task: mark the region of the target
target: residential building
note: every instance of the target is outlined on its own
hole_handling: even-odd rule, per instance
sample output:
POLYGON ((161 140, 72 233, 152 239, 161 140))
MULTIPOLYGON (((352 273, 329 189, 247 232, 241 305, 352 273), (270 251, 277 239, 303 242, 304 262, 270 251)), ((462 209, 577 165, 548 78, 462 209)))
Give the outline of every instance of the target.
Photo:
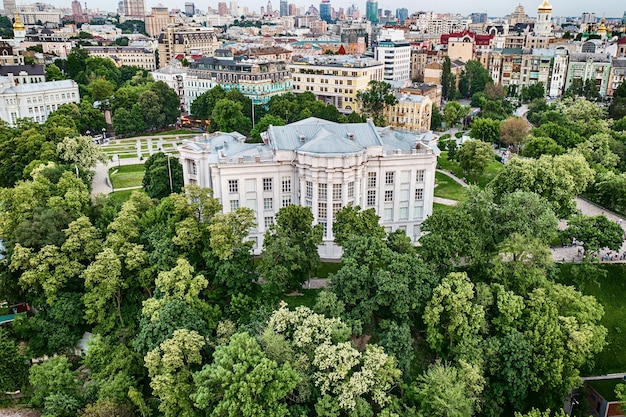
POLYGON ((264 144, 246 144, 244 136, 237 133, 218 133, 184 141, 179 149, 185 185, 194 184, 212 189, 215 197, 221 200, 224 212, 232 211, 239 207, 248 207, 255 212, 257 226, 250 231, 249 238, 254 242, 253 253, 260 254, 263 243, 264 234, 273 223, 280 208, 293 204, 310 207, 315 223, 324 226, 323 242, 319 247, 320 257, 339 259, 342 250, 333 243, 332 225, 339 210, 346 206, 359 206, 364 209, 373 208, 381 218, 380 223, 387 231, 404 230, 414 243, 421 235, 421 225, 424 219, 432 213, 435 167, 439 151, 434 143, 435 136, 429 133, 420 135, 398 131, 391 128, 376 128, 373 123, 341 124, 314 118, 309 118, 286 126, 271 126, 262 135, 264 144))
POLYGON ((38 25, 42 25, 48 27, 58 27, 61 22, 61 18, 64 14, 61 9, 57 9, 51 6, 45 6, 41 7, 34 5, 19 5, 19 14, 21 18, 21 22, 25 25, 33 26, 38 25))
POLYGON ((226 2, 219 2, 218 5, 218 13, 220 16, 224 16, 228 15, 228 7, 226 2))
POLYGON ((425 96, 429 98, 433 105, 439 108, 441 107, 442 92, 442 88, 440 84, 424 83, 417 83, 409 87, 397 89, 399 93, 412 95, 425 96))
POLYGON ((347 114, 359 109, 356 96, 359 91, 366 89, 370 80, 383 81, 384 64, 370 58, 357 58, 351 55, 320 55, 314 56, 295 57, 289 66, 293 81, 293 93, 300 93, 308 91, 313 93, 317 99, 333 105, 341 112, 347 114))
POLYGON ((423 133, 430 130, 430 126, 432 107, 432 101, 428 97, 419 95, 402 93, 395 93, 397 101, 396 105, 386 107, 385 114, 388 125, 405 131, 423 133))
POLYGON ((617 50, 616 57, 619 58, 626 58, 626 36, 622 36, 624 37, 619 38, 617 42, 617 50))
MULTIPOLYGON (((443 69, 443 61, 434 61, 429 64, 427 64, 424 70, 424 83, 437 84, 441 84, 441 77, 443 69)), ((465 62, 455 59, 451 61, 451 74, 455 77, 456 81, 456 85, 458 89, 458 86, 461 73, 465 67, 465 62)))
POLYGON ((570 53, 566 78, 564 87, 565 91, 571 87, 572 83, 575 79, 579 79, 584 82, 589 79, 593 80, 598 88, 599 93, 602 97, 606 96, 609 83, 609 79, 611 66, 611 61, 610 56, 602 54, 570 53))
POLYGON ((609 82, 607 88, 607 96, 612 97, 614 92, 622 83, 626 82, 626 58, 621 58, 612 60, 612 64, 609 77, 609 82))
POLYGON ((126 20, 144 20, 145 16, 145 9, 144 0, 124 0, 124 16, 126 20))
POLYGON ((479 12, 475 12, 470 14, 470 18, 473 24, 482 24, 487 23, 487 13, 479 12))
POLYGON ((85 46, 84 49, 92 56, 111 59, 118 67, 123 65, 139 67, 149 71, 153 71, 157 69, 155 53, 153 50, 141 47, 134 47, 128 46, 124 47, 120 46, 85 46))
POLYGON ((185 102, 188 110, 195 98, 219 84, 225 91, 237 90, 252 100, 255 105, 267 103, 272 96, 283 94, 290 91, 292 87, 290 74, 286 62, 281 60, 247 59, 241 57, 233 57, 231 50, 217 50, 214 57, 205 57, 193 62, 188 69, 185 81, 185 102))
POLYGON ((218 49, 220 45, 214 30, 209 28, 192 26, 179 26, 175 27, 167 27, 159 34, 158 41, 159 58, 161 62, 168 62, 180 55, 185 56, 194 54, 201 55, 212 55, 216 49, 218 49))
POLYGON ((182 112, 188 111, 188 107, 186 103, 184 83, 187 73, 187 67, 185 67, 177 60, 171 60, 170 65, 164 66, 157 70, 150 72, 155 81, 163 81, 178 94, 182 112))
POLYGON ((160 5, 151 8, 151 13, 145 17, 145 25, 146 31, 149 35, 153 37, 157 37, 166 27, 175 23, 175 16, 170 15, 168 8, 162 5, 160 5))
POLYGON ((0 65, 24 65, 24 57, 18 53, 14 51, 13 47, 8 40, 4 40, 0 39, 0 65))
POLYGON ((56 110, 61 105, 71 103, 79 103, 80 99, 78 86, 76 82, 72 80, 68 80, 16 85, 14 79, 10 77, 0 77, 0 119, 6 121, 9 125, 14 126, 19 118, 30 118, 39 123, 44 123, 47 119, 50 113, 56 110))
POLYGON ((9 77, 14 81, 15 85, 22 84, 29 84, 46 82, 46 74, 44 65, 38 64, 30 64, 26 65, 0 65, 0 77, 9 77))
POLYGON ((622 410, 621 405, 616 395, 615 388, 624 382, 622 377, 609 379, 594 377, 584 380, 584 390, 582 390, 586 395, 586 401, 589 405, 589 414, 595 417, 623 417, 624 413, 622 410))

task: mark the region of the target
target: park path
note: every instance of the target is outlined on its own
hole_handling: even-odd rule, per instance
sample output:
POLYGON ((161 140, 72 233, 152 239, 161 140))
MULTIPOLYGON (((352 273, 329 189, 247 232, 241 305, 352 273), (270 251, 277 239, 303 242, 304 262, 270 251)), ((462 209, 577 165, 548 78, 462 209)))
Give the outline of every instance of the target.
MULTIPOLYGON (((108 174, 109 169, 116 166, 137 164, 144 163, 146 159, 134 158, 123 158, 114 162, 110 161, 106 163, 99 162, 95 169, 95 174, 92 183, 92 192, 91 194, 92 198, 99 194, 108 194, 114 191, 109 179, 108 174)), ((130 189, 141 188, 141 186, 137 187, 131 187, 118 189, 115 191, 120 191, 130 189)))

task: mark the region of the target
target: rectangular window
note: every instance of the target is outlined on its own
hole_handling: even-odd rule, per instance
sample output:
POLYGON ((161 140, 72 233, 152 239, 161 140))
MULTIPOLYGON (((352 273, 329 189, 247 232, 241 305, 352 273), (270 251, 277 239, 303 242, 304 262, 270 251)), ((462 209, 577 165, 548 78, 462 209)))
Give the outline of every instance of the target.
POLYGON ((239 208, 239 200, 230 200, 230 210, 233 211, 234 211, 239 208))
POLYGON ((395 172, 393 171, 389 171, 385 173, 385 184, 394 184, 395 174, 395 172))
POLYGON ((326 219, 327 217, 327 203, 323 203, 322 202, 318 203, 318 218, 321 219, 326 219))
POLYGON ((400 192, 400 200, 398 201, 404 202, 408 202, 409 200, 409 196, 410 194, 409 189, 401 189, 400 192))
POLYGON ((272 210, 273 208, 273 199, 271 198, 265 198, 263 199, 264 205, 264 210, 272 210))
POLYGON ((404 206, 399 208, 399 220, 408 220, 408 206, 404 206))
POLYGON ((254 198, 248 198, 250 199, 246 199, 246 207, 252 210, 256 211, 257 209, 257 200, 254 198))
POLYGON ((354 183, 353 181, 348 183, 347 190, 348 198, 353 198, 354 196, 354 183))
POLYGON ((424 180, 425 170, 417 170, 416 173, 416 181, 419 182, 423 182, 424 180))
POLYGON ((385 202, 393 202, 393 190, 385 190, 385 202))
POLYGON ((405 171, 401 171, 400 176, 400 182, 402 183, 406 183, 410 182, 410 171, 406 170, 405 171))
POLYGON ((419 205, 414 207, 414 219, 417 220, 421 220, 423 217, 423 206, 419 205))
POLYGON ((257 181, 256 178, 252 178, 250 179, 246 179, 245 182, 245 190, 249 192, 255 192, 256 190, 256 185, 257 181))
POLYGON ((333 184, 333 200, 341 200, 342 198, 342 184, 333 184))
POLYGON ((282 198, 282 207, 286 207, 292 204, 292 202, 291 195, 283 195, 282 198))
POLYGON ((264 222, 265 228, 266 229, 270 228, 273 224, 274 222, 274 217, 272 216, 268 216, 264 218, 264 222))
POLYGON ((369 172, 368 175, 368 188, 375 188, 376 186, 376 172, 369 172))
POLYGON ((326 221, 321 221, 317 223, 323 226, 323 237, 328 237, 328 225, 326 221))
POLYGON ((367 206, 375 206, 376 204, 376 191, 374 190, 368 190, 367 197, 367 206))
POLYGON ((342 204, 340 203, 333 203, 333 217, 336 218, 337 213, 341 210, 342 206, 342 204))
POLYGON ((306 184, 306 198, 308 199, 312 199, 313 197, 313 183, 309 181, 307 181, 306 184))
POLYGON ((273 189, 273 178, 263 178, 263 191, 272 191, 273 189))
POLYGON ((285 193, 290 193, 291 191, 291 177, 283 177, 282 180, 282 192, 285 193))
POLYGON ((415 191, 415 200, 423 200, 424 198, 424 189, 422 188, 416 188, 415 191))
POLYGON ((384 215, 383 217, 385 221, 389 221, 393 220, 393 208, 385 208, 384 211, 384 215))
POLYGON ((229 192, 230 193, 237 193, 239 192, 238 185, 238 180, 228 180, 229 192))
POLYGON ((323 183, 320 183, 318 186, 318 199, 321 200, 326 200, 327 198, 327 184, 323 183))

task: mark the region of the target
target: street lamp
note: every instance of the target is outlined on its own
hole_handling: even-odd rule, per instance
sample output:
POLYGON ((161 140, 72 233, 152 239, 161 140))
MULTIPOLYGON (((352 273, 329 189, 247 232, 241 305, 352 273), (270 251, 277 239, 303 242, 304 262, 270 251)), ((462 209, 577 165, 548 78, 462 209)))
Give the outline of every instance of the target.
POLYGON ((102 133, 103 141, 103 143, 105 138, 106 140, 106 128, 103 127, 102 129, 102 133))

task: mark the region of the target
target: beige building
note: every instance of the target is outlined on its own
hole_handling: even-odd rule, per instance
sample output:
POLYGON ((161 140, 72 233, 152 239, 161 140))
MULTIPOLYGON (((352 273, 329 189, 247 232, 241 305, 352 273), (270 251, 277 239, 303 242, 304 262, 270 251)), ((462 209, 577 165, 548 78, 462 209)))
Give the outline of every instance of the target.
POLYGON ((626 58, 622 58, 613 60, 610 72, 609 81, 607 88, 607 96, 612 97, 614 92, 622 83, 626 82, 626 58))
MULTIPOLYGON (((426 65, 424 72, 424 82, 434 84, 441 84, 441 77, 443 69, 443 63, 439 62, 433 62, 430 64, 426 65)), ((451 73, 455 76, 456 80, 456 85, 458 89, 459 78, 461 73, 465 67, 465 62, 456 59, 452 60, 451 58, 451 73)))
POLYGON ((402 88, 398 90, 399 93, 404 94, 424 96, 428 97, 434 106, 441 107, 442 94, 442 90, 441 85, 437 84, 419 83, 421 84, 415 84, 410 87, 402 88))
POLYGON ((295 57, 289 67, 292 74, 293 92, 298 93, 309 91, 313 93, 317 99, 333 105, 341 112, 347 114, 359 109, 356 97, 358 92, 366 89, 371 80, 383 81, 384 64, 369 58, 359 58, 349 55, 320 55, 320 56, 295 57))
POLYGON ((185 56, 194 54, 211 56, 220 45, 214 30, 203 27, 167 27, 159 34, 158 41, 159 58, 160 62, 168 62, 180 55, 185 56))
POLYGON ((474 38, 469 35, 470 34, 466 34, 460 37, 452 37, 448 39, 448 55, 451 60, 460 60, 464 62, 474 59, 475 45, 474 38))
POLYGON ((151 8, 151 13, 145 17, 145 25, 146 31, 149 35, 153 37, 157 37, 167 26, 175 23, 175 16, 170 15, 168 8, 162 5, 160 5, 151 8))
POLYGON ((128 47, 114 46, 110 47, 99 46, 95 47, 82 47, 88 51, 90 56, 94 56, 98 57, 111 59, 119 67, 123 65, 130 66, 136 66, 152 72, 157 69, 156 62, 155 52, 149 49, 138 47, 128 47))
POLYGON ((432 108, 432 102, 428 97, 419 95, 396 93, 397 103, 393 106, 387 106, 385 113, 388 125, 406 131, 423 133, 430 130, 430 124, 432 108))

